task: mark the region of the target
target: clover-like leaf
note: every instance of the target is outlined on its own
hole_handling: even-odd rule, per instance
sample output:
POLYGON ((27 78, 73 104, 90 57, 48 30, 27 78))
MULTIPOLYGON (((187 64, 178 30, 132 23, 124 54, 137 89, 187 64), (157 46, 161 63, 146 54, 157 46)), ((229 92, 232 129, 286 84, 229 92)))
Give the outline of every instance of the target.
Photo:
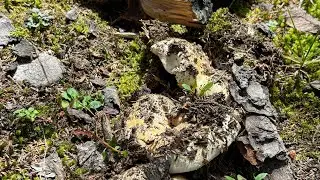
POLYGON ((65 109, 69 107, 70 105, 68 101, 62 100, 61 103, 61 107, 65 109))
POLYGON ((99 101, 91 101, 90 104, 90 108, 93 109, 97 109, 101 107, 102 105, 103 104, 99 101))
POLYGON ((265 178, 268 174, 269 173, 261 173, 254 177, 255 180, 264 180, 265 178))
POLYGON ((68 95, 73 99, 75 99, 79 97, 79 93, 76 89, 72 88, 68 88, 67 91, 68 95))

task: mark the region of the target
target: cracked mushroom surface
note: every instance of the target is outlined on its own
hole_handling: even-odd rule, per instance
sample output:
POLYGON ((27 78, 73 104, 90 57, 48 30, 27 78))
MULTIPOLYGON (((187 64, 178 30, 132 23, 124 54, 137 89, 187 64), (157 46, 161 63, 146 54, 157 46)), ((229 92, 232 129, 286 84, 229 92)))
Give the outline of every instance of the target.
POLYGON ((152 94, 143 95, 132 107, 129 111, 129 116, 124 121, 126 138, 131 139, 147 150, 152 157, 164 156, 169 157, 170 165, 169 172, 172 174, 188 172, 198 169, 227 149, 230 144, 234 141, 240 130, 240 126, 239 122, 241 118, 239 111, 235 108, 228 105, 223 94, 219 93, 212 96, 192 99, 187 97, 180 101, 173 100, 162 95, 152 94))

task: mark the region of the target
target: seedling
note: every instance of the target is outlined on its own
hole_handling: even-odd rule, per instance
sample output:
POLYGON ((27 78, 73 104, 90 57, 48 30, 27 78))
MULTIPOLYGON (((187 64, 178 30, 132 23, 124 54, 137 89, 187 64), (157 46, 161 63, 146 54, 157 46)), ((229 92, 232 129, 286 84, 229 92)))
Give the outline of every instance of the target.
POLYGON ((214 84, 213 82, 210 82, 208 83, 201 89, 199 94, 200 96, 204 96, 206 92, 210 90, 214 84))
MULTIPOLYGON (((242 176, 238 174, 236 178, 234 178, 230 176, 225 176, 225 179, 228 180, 245 180, 247 179, 242 176)), ((254 177, 254 180, 264 180, 265 178, 268 174, 266 173, 262 173, 258 174, 258 175, 254 177)))
POLYGON ((26 24, 27 28, 34 30, 39 29, 37 30, 42 30, 50 26, 51 22, 53 18, 53 17, 48 15, 48 14, 42 12, 37 8, 33 8, 31 11, 30 17, 27 20, 26 24))
POLYGON ((32 107, 31 107, 27 109, 24 109, 26 108, 20 109, 15 111, 14 113, 17 117, 21 119, 26 120, 33 122, 34 122, 34 121, 39 113, 40 112, 32 107))
POLYGON ((88 111, 93 114, 91 111, 92 110, 96 110, 103 106, 104 99, 104 95, 103 95, 100 93, 98 93, 94 95, 84 95, 79 93, 76 89, 72 88, 68 88, 67 91, 63 91, 61 95, 62 98, 61 103, 62 108, 66 109, 66 108, 70 107, 78 110, 82 110, 84 109, 88 111))
MULTIPOLYGON (((199 96, 204 96, 206 92, 210 90, 214 84, 213 82, 208 82, 201 90, 200 88, 199 96)), ((185 91, 190 94, 194 94, 196 91, 195 87, 191 87, 191 86, 187 84, 183 84, 181 85, 184 90, 185 91)))

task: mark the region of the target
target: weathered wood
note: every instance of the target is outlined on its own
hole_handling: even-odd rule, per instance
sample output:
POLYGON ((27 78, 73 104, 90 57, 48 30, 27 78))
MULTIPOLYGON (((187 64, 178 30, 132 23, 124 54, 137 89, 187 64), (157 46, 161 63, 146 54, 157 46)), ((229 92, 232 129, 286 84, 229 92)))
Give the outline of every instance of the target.
POLYGON ((140 0, 142 8, 146 14, 153 18, 157 19, 161 21, 168 21, 166 22, 181 24, 189 26, 194 26, 198 27, 206 23, 210 16, 212 12, 212 5, 211 0, 140 0))

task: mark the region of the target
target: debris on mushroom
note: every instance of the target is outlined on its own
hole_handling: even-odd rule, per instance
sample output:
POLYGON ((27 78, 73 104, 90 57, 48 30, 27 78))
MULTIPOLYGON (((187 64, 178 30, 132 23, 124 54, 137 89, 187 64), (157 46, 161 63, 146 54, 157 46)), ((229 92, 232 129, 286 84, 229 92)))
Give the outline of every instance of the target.
POLYGON ((186 84, 197 91, 198 96, 202 89, 209 83, 213 83, 214 85, 206 91, 205 95, 210 95, 221 92, 228 96, 228 91, 222 91, 227 89, 228 84, 228 80, 225 72, 221 70, 213 69, 210 62, 208 57, 203 51, 200 45, 196 45, 195 43, 191 43, 183 39, 173 38, 168 38, 168 39, 158 42, 151 47, 151 51, 159 57, 166 71, 171 74, 175 75, 177 81, 179 86, 186 84))
POLYGON ((205 165, 205 162, 209 162, 221 153, 225 151, 230 144, 234 141, 240 130, 240 125, 238 121, 241 117, 239 111, 231 106, 227 105, 223 94, 220 93, 213 96, 191 100, 187 98, 183 103, 176 102, 162 95, 148 94, 141 97, 133 106, 129 111, 129 116, 125 120, 125 130, 126 138, 132 139, 149 152, 151 156, 155 157, 160 156, 165 156, 171 159, 169 172, 172 174, 188 172, 196 170, 205 165))

